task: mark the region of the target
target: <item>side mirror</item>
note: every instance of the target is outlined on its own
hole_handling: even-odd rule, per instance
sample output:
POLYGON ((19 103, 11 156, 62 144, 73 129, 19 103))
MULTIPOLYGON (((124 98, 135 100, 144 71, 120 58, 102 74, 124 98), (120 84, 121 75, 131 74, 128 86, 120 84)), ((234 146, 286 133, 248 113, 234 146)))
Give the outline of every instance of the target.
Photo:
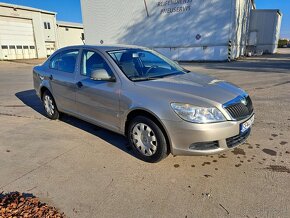
POLYGON ((92 71, 91 75, 91 79, 97 81, 103 81, 114 82, 117 80, 114 77, 110 76, 108 72, 104 69, 99 69, 92 71))

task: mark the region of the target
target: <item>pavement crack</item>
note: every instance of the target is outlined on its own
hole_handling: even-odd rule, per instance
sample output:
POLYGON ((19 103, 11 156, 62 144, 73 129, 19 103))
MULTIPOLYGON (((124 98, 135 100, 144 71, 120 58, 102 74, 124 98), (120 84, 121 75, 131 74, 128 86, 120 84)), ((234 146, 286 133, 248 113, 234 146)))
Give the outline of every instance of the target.
POLYGON ((259 90, 269 89, 275 87, 282 86, 283 85, 290 84, 290 81, 287 81, 279 83, 269 86, 263 87, 258 87, 254 89, 259 90))
POLYGON ((1 107, 8 108, 15 108, 26 107, 26 105, 0 105, 1 107))
POLYGON ((290 82, 290 81, 284 81, 286 82, 277 83, 279 84, 274 84, 273 87, 281 86, 282 85, 289 84, 290 82))
POLYGON ((0 112, 0 115, 3 116, 15 117, 20 118, 34 119, 37 120, 47 120, 43 118, 32 117, 19 115, 6 113, 0 112))
POLYGON ((39 169, 47 165, 53 161, 57 159, 70 152, 79 147, 79 145, 78 145, 58 155, 50 160, 39 166, 29 171, 13 180, 6 184, 0 187, 0 191, 1 190, 7 186, 10 185, 15 182, 30 174, 39 169))
POLYGON ((223 208, 227 213, 229 215, 230 214, 228 210, 221 204, 218 205, 223 208))

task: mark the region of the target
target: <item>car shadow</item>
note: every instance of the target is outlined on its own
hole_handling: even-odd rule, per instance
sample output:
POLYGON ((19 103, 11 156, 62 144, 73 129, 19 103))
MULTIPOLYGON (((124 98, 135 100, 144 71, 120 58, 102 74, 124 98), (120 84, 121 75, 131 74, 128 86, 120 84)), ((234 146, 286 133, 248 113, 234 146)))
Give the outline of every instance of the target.
MULTIPOLYGON (((137 158, 134 154, 132 150, 128 145, 128 143, 127 139, 123 136, 89 123, 85 121, 79 119, 65 114, 62 114, 60 121, 61 121, 72 126, 89 133, 98 137, 119 149, 127 153, 136 158, 137 158)), ((34 110, 43 116, 46 116, 45 113, 42 103, 36 94, 35 90, 28 90, 20 92, 19 92, 14 95, 26 105, 34 110)))

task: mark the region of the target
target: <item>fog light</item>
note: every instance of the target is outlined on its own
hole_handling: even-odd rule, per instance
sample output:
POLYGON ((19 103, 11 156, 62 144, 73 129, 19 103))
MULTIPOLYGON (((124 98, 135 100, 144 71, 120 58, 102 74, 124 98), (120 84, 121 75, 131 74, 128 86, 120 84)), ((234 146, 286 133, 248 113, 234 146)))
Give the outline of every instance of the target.
POLYGON ((219 147, 218 141, 215 141, 211 142, 204 142, 194 143, 189 146, 189 149, 194 150, 209 150, 218 149, 219 147))

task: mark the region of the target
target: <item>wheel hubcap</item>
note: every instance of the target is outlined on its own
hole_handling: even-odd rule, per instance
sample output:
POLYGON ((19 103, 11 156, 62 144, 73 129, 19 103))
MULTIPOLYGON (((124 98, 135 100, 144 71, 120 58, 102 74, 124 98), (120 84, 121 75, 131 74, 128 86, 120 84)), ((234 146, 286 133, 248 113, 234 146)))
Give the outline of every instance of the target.
POLYGON ((157 142, 155 134, 151 128, 147 125, 143 123, 138 123, 140 124, 135 125, 132 132, 131 137, 132 140, 134 145, 138 150, 140 153, 146 156, 151 156, 155 154, 157 150, 157 142))
POLYGON ((46 112, 51 116, 54 114, 54 110, 55 108, 53 104, 53 102, 50 96, 46 95, 44 98, 44 104, 46 112))

